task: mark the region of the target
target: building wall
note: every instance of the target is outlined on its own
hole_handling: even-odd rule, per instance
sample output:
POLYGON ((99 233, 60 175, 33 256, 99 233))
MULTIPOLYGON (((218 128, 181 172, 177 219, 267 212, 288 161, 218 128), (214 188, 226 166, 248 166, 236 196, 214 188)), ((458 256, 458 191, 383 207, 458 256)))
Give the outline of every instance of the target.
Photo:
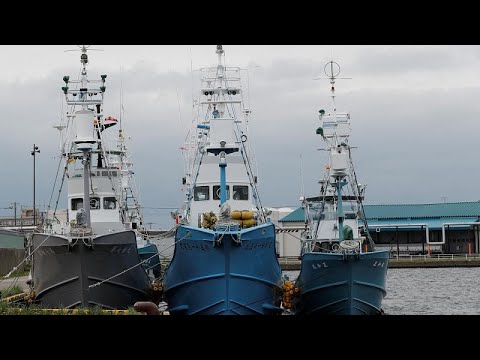
MULTIPOLYGON (((16 266, 21 263, 25 256, 25 249, 16 249, 12 248, 4 249, 0 248, 0 276, 3 276, 7 274, 16 266)), ((16 271, 23 271, 25 266, 24 262, 16 271)))
MULTIPOLYGON (((380 247, 387 247, 387 244, 395 253, 397 250, 397 242, 400 253, 408 253, 412 254, 420 253, 427 254, 426 235, 425 231, 415 230, 417 231, 382 231, 378 232, 374 231, 370 232, 375 244, 380 247)), ((445 236, 446 244, 442 245, 431 245, 431 250, 437 252, 441 252, 449 254, 465 254, 469 252, 469 242, 471 253, 479 253, 479 247, 478 241, 479 237, 478 230, 470 230, 452 230, 446 231, 445 236)), ((429 242, 442 242, 442 234, 441 230, 429 230, 429 242)))
POLYGON ((301 243, 300 239, 303 228, 293 225, 281 227, 277 228, 277 252, 280 257, 294 257, 300 255, 301 247, 301 243))
POLYGON ((1 231, 0 234, 0 249, 24 249, 25 245, 24 241, 25 239, 23 235, 19 234, 1 231))
POLYGON ((294 210, 290 208, 281 208, 279 209, 271 209, 272 213, 268 217, 270 218, 276 229, 276 249, 278 257, 294 257, 300 255, 301 244, 299 239, 304 226, 304 223, 289 223, 287 222, 283 223, 278 221, 292 212, 294 210))

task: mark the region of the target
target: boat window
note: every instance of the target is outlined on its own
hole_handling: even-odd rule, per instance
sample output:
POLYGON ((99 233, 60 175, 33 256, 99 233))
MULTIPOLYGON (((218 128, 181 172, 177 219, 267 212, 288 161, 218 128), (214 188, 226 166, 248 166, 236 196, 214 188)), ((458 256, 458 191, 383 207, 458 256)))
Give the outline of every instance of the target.
POLYGON ((233 200, 248 200, 248 186, 233 186, 233 200))
POLYGON ((209 200, 209 187, 207 186, 196 186, 194 190, 194 200, 197 201, 202 201, 209 200))
POLYGON ((102 171, 102 176, 108 176, 108 173, 110 172, 106 171, 102 171))
POLYGON ((103 200, 103 208, 106 209, 115 209, 116 207, 116 198, 114 197, 104 197, 103 200))
POLYGON ((71 200, 71 206, 72 210, 80 210, 78 209, 83 208, 83 198, 75 198, 71 200))
POLYGON ((98 197, 91 197, 90 200, 90 209, 92 210, 96 210, 100 209, 100 198, 98 197))
MULTIPOLYGON (((219 185, 217 186, 213 186, 213 199, 216 200, 220 200, 220 187, 219 185)), ((229 186, 228 184, 226 187, 226 198, 227 200, 230 199, 229 186)))

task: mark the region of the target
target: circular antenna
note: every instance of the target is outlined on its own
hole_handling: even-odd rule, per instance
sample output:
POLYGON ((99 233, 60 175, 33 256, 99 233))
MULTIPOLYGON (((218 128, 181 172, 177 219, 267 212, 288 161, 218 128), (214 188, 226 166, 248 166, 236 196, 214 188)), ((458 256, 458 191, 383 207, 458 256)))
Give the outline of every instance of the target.
POLYGON ((340 65, 332 60, 325 65, 324 70, 325 74, 331 79, 337 77, 340 73, 340 65))

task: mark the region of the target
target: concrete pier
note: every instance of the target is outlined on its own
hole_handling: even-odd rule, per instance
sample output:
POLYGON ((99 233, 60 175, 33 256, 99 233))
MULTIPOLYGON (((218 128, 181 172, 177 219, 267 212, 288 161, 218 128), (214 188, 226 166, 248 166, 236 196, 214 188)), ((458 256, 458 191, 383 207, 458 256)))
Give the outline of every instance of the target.
MULTIPOLYGON (((394 257, 389 259, 389 268, 431 268, 454 267, 480 267, 480 256, 456 255, 443 255, 435 256, 437 255, 431 257, 425 256, 410 256, 394 257)), ((301 261, 296 257, 290 257, 288 258, 279 258, 279 262, 282 270, 292 271, 301 270, 301 261)))

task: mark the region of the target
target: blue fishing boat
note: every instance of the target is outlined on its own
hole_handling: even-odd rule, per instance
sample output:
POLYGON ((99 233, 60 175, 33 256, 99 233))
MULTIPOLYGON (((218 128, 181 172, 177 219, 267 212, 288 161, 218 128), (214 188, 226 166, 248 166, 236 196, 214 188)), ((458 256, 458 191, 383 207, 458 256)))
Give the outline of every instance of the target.
POLYGON ((162 274, 162 270, 159 253, 157 246, 153 243, 148 240, 141 237, 140 240, 137 235, 137 243, 138 253, 141 260, 144 268, 153 280, 160 278, 162 274), (141 245, 138 245, 140 241, 141 245))
POLYGON ((171 315, 190 315, 194 314, 211 315, 236 315, 281 314, 281 270, 276 254, 275 228, 266 215, 257 190, 257 177, 254 172, 253 155, 249 148, 248 122, 251 111, 244 107, 242 81, 243 70, 237 67, 224 67, 224 49, 218 44, 216 52, 218 56, 218 67, 201 69, 201 98, 197 103, 199 110, 195 127, 189 134, 186 145, 181 149, 185 152, 186 170, 183 182, 186 193, 186 200, 175 236, 175 248, 173 257, 166 271, 164 282, 164 297, 171 315))
POLYGON ((329 114, 322 109, 319 116, 322 126, 317 129, 316 134, 321 135, 326 144, 326 150, 330 155, 324 178, 320 182, 320 196, 301 198, 306 216, 306 227, 302 235, 301 271, 295 282, 295 287, 292 292, 295 297, 291 302, 294 314, 307 314, 370 315, 382 313, 381 303, 386 294, 386 281, 389 256, 389 251, 377 251, 369 233, 363 206, 365 186, 359 184, 355 172, 349 143, 350 129, 350 114, 337 112, 335 101, 335 82, 340 72, 340 67, 335 61, 327 63, 324 70, 330 80, 333 109, 329 114))

